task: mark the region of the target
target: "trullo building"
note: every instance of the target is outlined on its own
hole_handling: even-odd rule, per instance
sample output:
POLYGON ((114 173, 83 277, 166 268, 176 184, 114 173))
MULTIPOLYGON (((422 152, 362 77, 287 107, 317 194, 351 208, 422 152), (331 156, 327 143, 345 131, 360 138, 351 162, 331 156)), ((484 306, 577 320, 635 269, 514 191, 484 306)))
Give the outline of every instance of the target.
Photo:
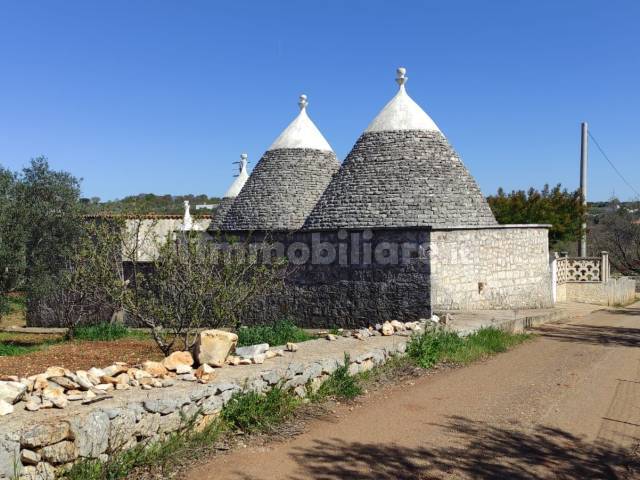
POLYGON ((223 223, 230 209, 236 198, 244 186, 249 176, 247 170, 248 158, 247 154, 243 153, 239 161, 233 163, 238 164, 238 172, 235 179, 224 194, 222 199, 217 208, 213 219, 208 230, 219 230, 223 223))
POLYGON ((276 139, 259 161, 222 222, 221 229, 227 231, 291 231, 300 229, 311 211, 340 165, 331 147, 308 115, 307 110, 308 101, 306 95, 301 95, 299 102, 300 111, 297 116, 276 139))

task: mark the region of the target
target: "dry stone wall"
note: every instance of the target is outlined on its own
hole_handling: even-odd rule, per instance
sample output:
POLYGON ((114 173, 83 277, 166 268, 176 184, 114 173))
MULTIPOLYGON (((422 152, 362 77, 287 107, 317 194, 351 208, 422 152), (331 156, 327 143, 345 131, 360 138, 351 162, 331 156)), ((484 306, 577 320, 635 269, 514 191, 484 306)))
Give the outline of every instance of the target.
MULTIPOLYGON (((289 317, 301 326, 313 328, 342 327, 350 328, 369 325, 391 319, 410 321, 430 317, 429 270, 428 255, 429 229, 413 229, 349 230, 312 232, 276 233, 268 235, 270 243, 277 243, 290 260, 290 272, 283 291, 255 301, 243 316, 243 323, 258 324, 289 317), (308 261, 298 264, 294 252, 309 252, 308 261)), ((251 241, 259 243, 263 237, 254 234, 251 241)))
POLYGON ((612 278, 605 282, 568 282, 557 286, 557 297, 558 301, 569 301, 573 302, 594 304, 608 306, 614 306, 627 305, 636 300, 635 282, 632 278, 623 277, 619 278, 612 278))
POLYGON ((552 303, 548 245, 548 229, 544 227, 506 226, 497 228, 437 230, 431 232, 430 254, 431 262, 431 303, 434 311, 449 310, 513 309, 550 307, 552 303))
POLYGON ((89 458, 106 461, 110 456, 134 446, 162 440, 169 434, 185 427, 185 419, 193 419, 196 428, 203 427, 214 419, 236 391, 244 389, 266 392, 276 384, 283 383, 286 388, 293 388, 298 395, 305 396, 307 384, 316 389, 339 365, 344 364, 345 352, 350 354, 349 372, 353 374, 368 370, 405 351, 408 337, 412 332, 407 329, 392 336, 375 336, 356 334, 356 338, 333 337, 331 341, 321 339, 302 343, 296 352, 267 360, 264 364, 217 368, 214 381, 207 384, 183 382, 154 390, 128 390, 113 392, 112 396, 98 403, 87 405, 73 404, 62 410, 20 411, 0 419, 0 479, 51 480, 60 472, 79 460, 89 458))

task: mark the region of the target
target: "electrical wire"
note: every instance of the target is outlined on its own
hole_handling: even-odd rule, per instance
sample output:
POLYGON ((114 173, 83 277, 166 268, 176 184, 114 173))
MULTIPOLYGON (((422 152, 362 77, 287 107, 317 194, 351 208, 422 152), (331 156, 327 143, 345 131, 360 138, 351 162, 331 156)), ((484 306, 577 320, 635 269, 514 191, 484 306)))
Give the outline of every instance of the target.
POLYGON ((634 191, 637 196, 640 197, 640 192, 633 187, 626 179, 609 158, 591 132, 592 131, 588 131, 588 134, 595 144, 597 148, 613 169, 617 174, 630 189, 634 191))

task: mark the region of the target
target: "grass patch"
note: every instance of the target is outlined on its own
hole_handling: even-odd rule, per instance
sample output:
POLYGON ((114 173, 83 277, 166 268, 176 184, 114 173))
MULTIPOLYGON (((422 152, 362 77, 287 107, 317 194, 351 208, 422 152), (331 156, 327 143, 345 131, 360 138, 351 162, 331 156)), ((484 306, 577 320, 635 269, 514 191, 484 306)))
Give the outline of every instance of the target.
POLYGON ((99 324, 91 325, 79 326, 74 329, 70 337, 77 340, 94 341, 112 341, 127 338, 136 338, 143 339, 148 337, 144 332, 135 331, 121 324, 117 323, 104 322, 99 324))
POLYGON ((253 391, 242 392, 236 393, 222 410, 221 418, 229 428, 248 432, 267 431, 281 423, 292 415, 301 402, 292 392, 278 386, 273 388, 264 395, 253 391))
POLYGON ((41 345, 28 345, 30 346, 22 345, 17 345, 13 343, 0 343, 0 356, 15 356, 27 354, 39 350, 41 347, 41 345))
POLYGON ((455 333, 442 331, 428 332, 412 338, 407 347, 407 355, 421 367, 430 368, 441 362, 446 362, 460 364, 467 364, 496 353, 502 352, 530 338, 530 334, 514 334, 493 328, 484 328, 466 337, 461 337, 455 333))
POLYGON ((332 397, 342 399, 352 399, 362 394, 363 390, 359 381, 359 377, 350 375, 348 367, 350 359, 348 354, 345 354, 344 364, 337 369, 322 383, 313 397, 315 401, 328 397, 332 397))
POLYGON ((289 320, 281 320, 271 325, 251 326, 243 327, 238 330, 238 346, 246 346, 264 343, 271 345, 283 345, 289 342, 294 342, 299 343, 316 338, 289 320))

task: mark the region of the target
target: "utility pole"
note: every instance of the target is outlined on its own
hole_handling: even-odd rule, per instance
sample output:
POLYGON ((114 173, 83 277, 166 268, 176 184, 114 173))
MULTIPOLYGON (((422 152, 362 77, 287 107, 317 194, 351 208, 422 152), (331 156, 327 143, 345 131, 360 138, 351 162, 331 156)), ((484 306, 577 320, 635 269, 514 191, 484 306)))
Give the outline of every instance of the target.
POLYGON ((587 257, 587 227, 586 220, 587 198, 587 172, 588 150, 588 126, 586 122, 582 122, 581 127, 581 148, 580 171, 580 190, 585 211, 581 227, 581 236, 579 246, 579 257, 587 257))

